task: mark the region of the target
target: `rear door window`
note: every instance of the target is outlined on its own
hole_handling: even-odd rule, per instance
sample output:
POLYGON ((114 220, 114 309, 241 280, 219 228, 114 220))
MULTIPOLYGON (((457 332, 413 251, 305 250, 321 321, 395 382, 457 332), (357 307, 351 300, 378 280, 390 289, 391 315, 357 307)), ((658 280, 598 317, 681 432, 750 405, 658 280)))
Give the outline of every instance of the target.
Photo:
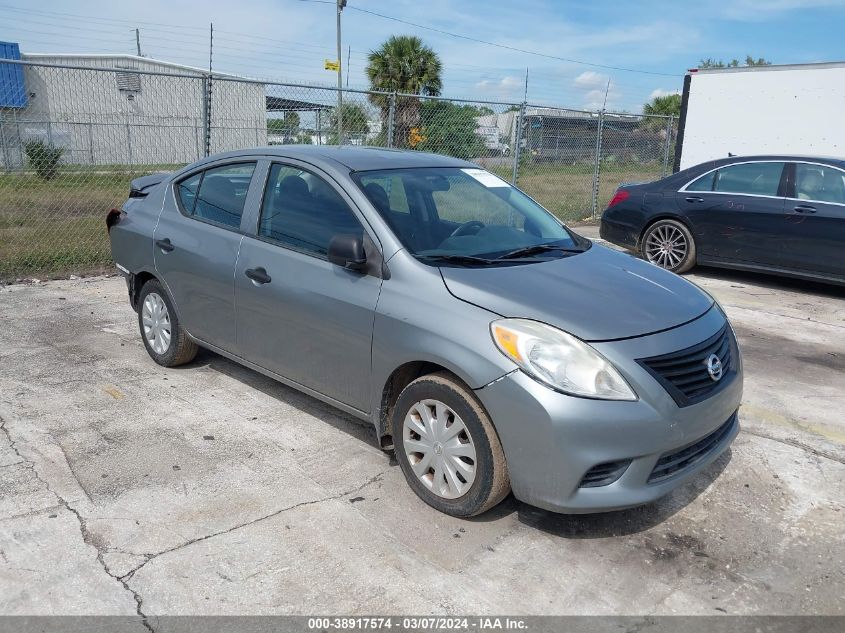
POLYGON ((255 162, 226 165, 209 169, 189 177, 177 184, 177 194, 183 213, 192 217, 230 228, 239 228, 251 179, 256 166, 255 162))
POLYGON ((179 182, 176 188, 176 195, 183 211, 189 216, 193 213, 197 193, 202 176, 202 171, 179 182))
POLYGON ((796 169, 795 197, 804 200, 845 204, 845 172, 830 166, 814 164, 798 163, 796 169))
POLYGON ((685 189, 686 191, 697 192, 708 192, 713 190, 713 185, 716 173, 715 170, 699 178, 690 184, 685 189))
POLYGON ((712 191, 765 196, 777 196, 785 163, 781 162, 758 162, 731 165, 720 169, 716 171, 712 191))

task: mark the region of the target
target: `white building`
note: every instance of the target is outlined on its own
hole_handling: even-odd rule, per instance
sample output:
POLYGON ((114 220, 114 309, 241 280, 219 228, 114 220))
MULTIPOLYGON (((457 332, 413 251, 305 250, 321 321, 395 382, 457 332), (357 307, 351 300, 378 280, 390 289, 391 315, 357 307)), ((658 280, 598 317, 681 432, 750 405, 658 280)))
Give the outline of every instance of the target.
MULTIPOLYGON (((207 88, 203 70, 133 55, 23 54, 21 60, 39 64, 23 66, 24 107, 0 108, 0 137, 3 147, 0 159, 11 168, 23 164, 22 145, 29 140, 43 140, 64 149, 63 163, 77 164, 175 164, 191 162, 203 156, 205 151, 207 88), (94 68, 114 69, 101 71, 94 68)), ((221 151, 267 144, 265 84, 215 72, 211 82, 210 103, 211 153, 221 151)))

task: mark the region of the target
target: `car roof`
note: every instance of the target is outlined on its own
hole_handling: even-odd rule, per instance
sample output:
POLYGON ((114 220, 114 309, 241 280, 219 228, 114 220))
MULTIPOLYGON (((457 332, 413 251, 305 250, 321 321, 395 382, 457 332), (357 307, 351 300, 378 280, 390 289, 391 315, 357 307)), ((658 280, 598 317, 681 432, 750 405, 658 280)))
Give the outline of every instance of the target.
POLYGON ((732 156, 709 161, 715 164, 726 164, 738 162, 759 161, 804 161, 825 163, 840 166, 845 166, 845 158, 840 157, 824 156, 802 155, 769 154, 765 155, 732 156))
POLYGON ((327 146, 305 145, 278 145, 228 152, 211 156, 204 161, 253 156, 273 156, 303 160, 317 165, 328 163, 339 164, 353 171, 360 171, 420 167, 478 167, 472 163, 446 156, 418 151, 380 148, 365 146, 327 146))

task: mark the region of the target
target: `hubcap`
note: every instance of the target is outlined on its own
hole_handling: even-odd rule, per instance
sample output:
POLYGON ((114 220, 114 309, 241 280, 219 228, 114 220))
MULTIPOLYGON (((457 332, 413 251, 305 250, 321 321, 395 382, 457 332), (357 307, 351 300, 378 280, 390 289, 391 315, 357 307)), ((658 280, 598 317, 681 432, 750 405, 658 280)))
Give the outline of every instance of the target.
POLYGON ((686 257, 688 250, 687 240, 681 230, 671 225, 662 225, 650 232, 646 239, 645 252, 648 261, 667 269, 676 268, 686 257))
POLYGON ((164 354, 169 347, 171 340, 171 324, 167 307, 161 296, 156 293, 150 293, 145 298, 142 308, 142 315, 143 333, 150 347, 158 354, 164 354))
POLYGON ((426 399, 416 403, 410 409, 404 421, 403 440, 403 449, 414 473, 427 488, 440 497, 447 499, 455 499, 466 493, 474 482, 476 474, 476 451, 469 431, 459 416, 447 405, 437 400, 426 399))

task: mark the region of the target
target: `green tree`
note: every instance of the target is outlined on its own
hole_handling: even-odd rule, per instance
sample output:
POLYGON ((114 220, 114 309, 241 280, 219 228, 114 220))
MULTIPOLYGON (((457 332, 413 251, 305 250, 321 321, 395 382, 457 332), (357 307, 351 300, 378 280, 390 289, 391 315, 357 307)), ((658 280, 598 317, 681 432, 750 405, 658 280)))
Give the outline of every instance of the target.
MULTIPOLYGON (((360 139, 369 133, 369 119, 367 113, 363 107, 356 103, 344 102, 341 107, 344 139, 347 143, 351 137, 360 139)), ((337 108, 333 108, 329 115, 329 124, 333 130, 328 135, 327 144, 338 144, 337 125, 337 108)))
POLYGON ((713 58, 701 59, 697 67, 701 69, 724 68, 734 68, 742 66, 756 66, 771 65, 772 62, 761 57, 756 59, 749 55, 747 55, 744 63, 742 63, 737 59, 733 59, 726 63, 722 60, 713 58))
POLYGON ((643 105, 643 114, 648 115, 660 115, 667 116, 674 115, 677 119, 680 115, 681 107, 681 95, 677 93, 667 95, 654 97, 650 102, 643 105))
POLYGON ((483 139, 476 133, 478 109, 470 105, 458 105, 448 101, 428 100, 420 105, 420 114, 423 122, 420 131, 421 141, 416 145, 415 149, 443 154, 463 159, 476 158, 484 153, 485 148, 483 139))
POLYGON ((267 119, 267 131, 271 134, 294 134, 298 131, 300 124, 300 118, 298 112, 286 112, 282 118, 271 118, 267 119))
MULTIPOLYGON (((416 95, 438 96, 442 89, 442 65, 436 53, 419 38, 415 36, 391 36, 377 50, 369 52, 366 70, 371 90, 385 93, 398 92, 416 95)), ((394 118, 394 145, 401 147, 408 147, 411 130, 420 126, 420 100, 413 97, 397 97, 394 118)), ((390 98, 387 94, 370 95, 370 101, 380 109, 384 127, 387 128, 390 98)))

